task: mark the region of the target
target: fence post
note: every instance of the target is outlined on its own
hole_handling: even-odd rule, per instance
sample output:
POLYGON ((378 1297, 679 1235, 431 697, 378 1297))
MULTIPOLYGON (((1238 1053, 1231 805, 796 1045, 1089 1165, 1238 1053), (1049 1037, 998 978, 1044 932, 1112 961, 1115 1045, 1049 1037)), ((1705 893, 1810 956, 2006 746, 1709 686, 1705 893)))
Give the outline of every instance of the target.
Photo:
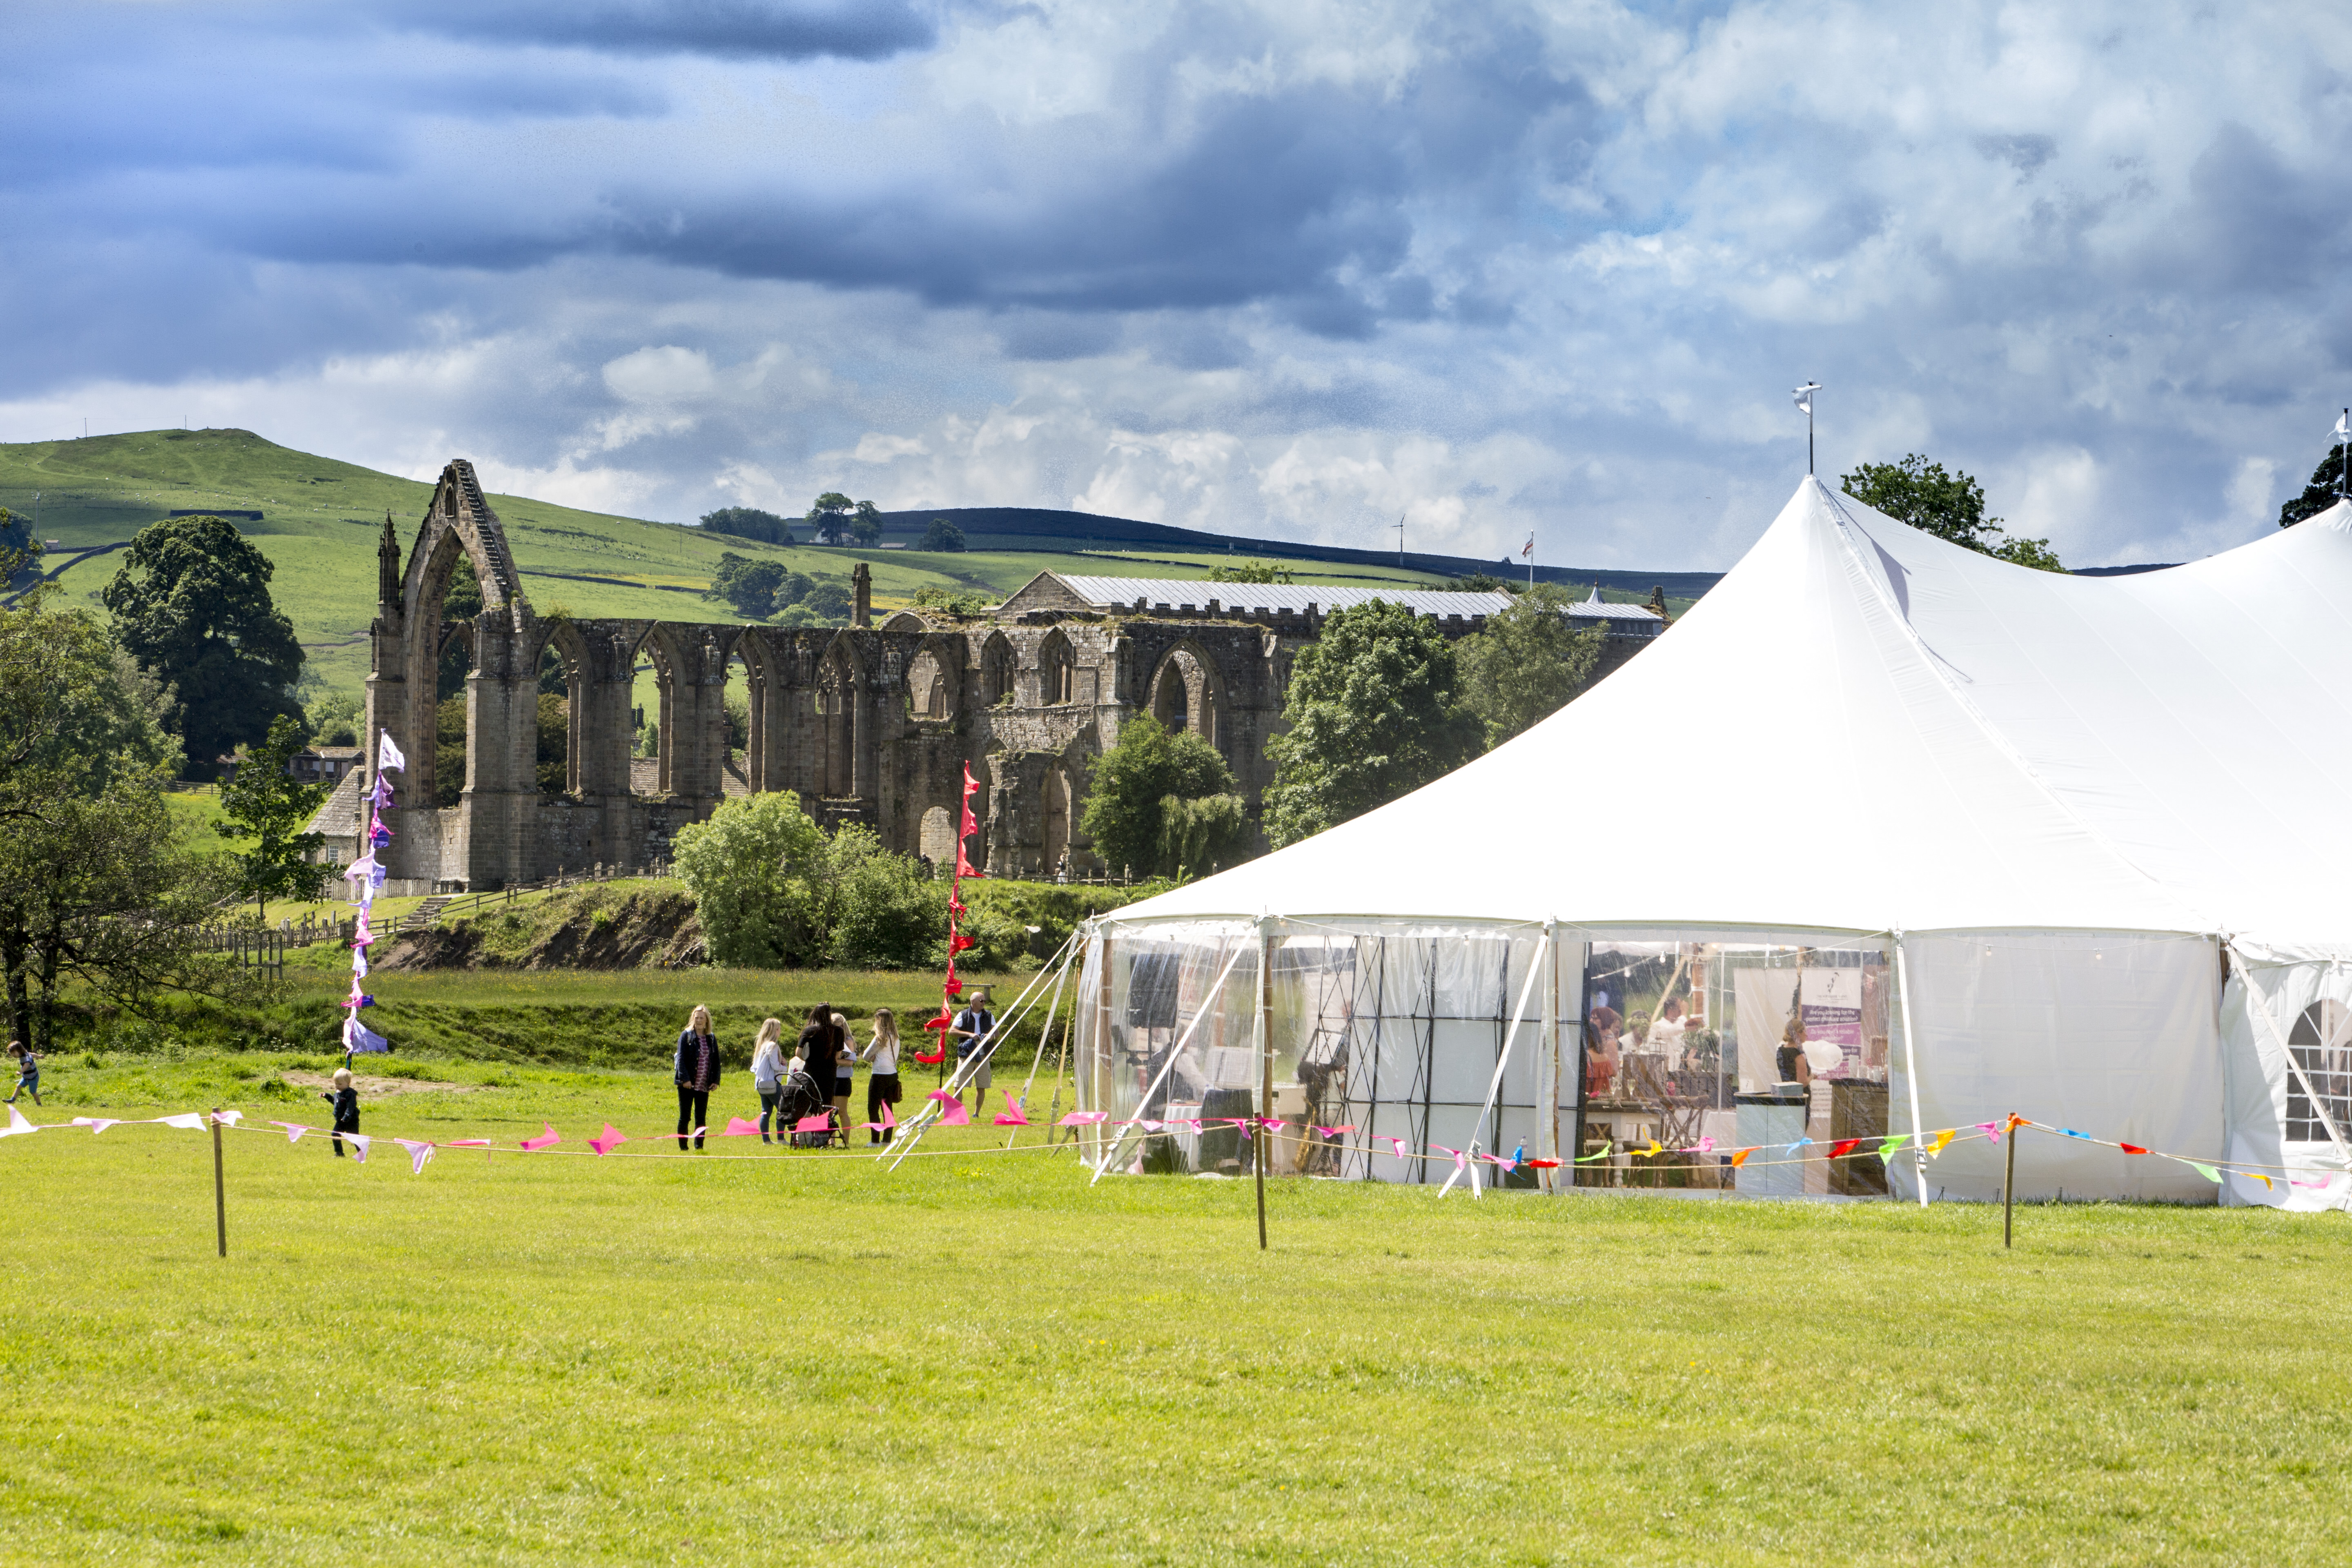
POLYGON ((220 1119, 221 1108, 215 1106, 210 1113, 215 1182, 216 1230, 218 1256, 225 1258, 226 1255, 226 1243, 222 1124, 220 1119))

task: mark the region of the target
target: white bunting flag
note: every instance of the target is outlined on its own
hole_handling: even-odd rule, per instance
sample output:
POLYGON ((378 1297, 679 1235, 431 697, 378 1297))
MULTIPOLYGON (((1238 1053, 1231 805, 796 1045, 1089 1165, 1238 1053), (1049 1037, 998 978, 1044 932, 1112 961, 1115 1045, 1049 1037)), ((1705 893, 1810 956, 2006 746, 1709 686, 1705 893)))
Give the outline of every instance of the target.
POLYGON ((379 733, 378 769, 392 769, 404 772, 404 757, 388 731, 379 733))

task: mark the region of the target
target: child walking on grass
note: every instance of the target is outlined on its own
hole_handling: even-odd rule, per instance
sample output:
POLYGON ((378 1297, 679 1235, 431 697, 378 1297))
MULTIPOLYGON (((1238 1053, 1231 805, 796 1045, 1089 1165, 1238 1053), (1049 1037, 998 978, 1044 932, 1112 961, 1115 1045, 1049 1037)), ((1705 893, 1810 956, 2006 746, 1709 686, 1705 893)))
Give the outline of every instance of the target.
POLYGON ((14 1104, 20 1094, 29 1092, 37 1108, 43 1104, 39 1091, 39 1069, 37 1054, 18 1041, 11 1041, 9 1050, 19 1061, 19 1076, 15 1089, 6 1100, 5 1103, 14 1104))
POLYGON ((333 1077, 334 1090, 320 1097, 331 1103, 333 1118, 332 1147, 336 1157, 343 1157, 345 1151, 341 1133, 359 1131, 359 1102, 351 1070, 347 1066, 337 1069, 333 1077))

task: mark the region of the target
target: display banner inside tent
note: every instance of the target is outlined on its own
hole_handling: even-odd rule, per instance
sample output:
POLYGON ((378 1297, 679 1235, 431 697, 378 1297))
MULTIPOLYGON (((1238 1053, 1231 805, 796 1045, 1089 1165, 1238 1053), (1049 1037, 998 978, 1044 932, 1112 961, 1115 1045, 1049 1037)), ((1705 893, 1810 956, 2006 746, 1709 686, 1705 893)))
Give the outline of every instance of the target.
MULTIPOLYGON (((2217 952, 2210 939, 2073 931, 1857 936, 1797 931, 1581 931, 1568 927, 1375 921, 1267 921, 1102 922, 1088 937, 1078 1014, 1079 1103, 1105 1119, 1082 1135, 1090 1163, 1114 1173, 1243 1173, 1254 1155, 1237 1117, 1272 1121, 1269 1173, 1438 1184, 1455 1173, 1452 1150, 1506 1158, 1505 1185, 1684 1187, 1766 1196, 1919 1196, 1917 1129, 1986 1123, 2020 1103, 2044 1106, 2062 1124, 2110 1127, 2121 1141, 2215 1161, 2222 1156, 2217 952), (1843 1152, 1837 1160, 1740 1160, 1755 1148, 1843 1152), (1698 1159, 1657 1160, 1658 1149, 1701 1152, 1698 1159)), ((2190 1165, 2133 1163, 2112 1147, 2079 1140, 2031 1164, 2027 1194, 2136 1195, 2209 1204, 2216 1192, 2190 1165)), ((1928 1196, 1998 1198, 2002 1158, 1989 1142, 1937 1162, 1928 1196)), ((2352 1084, 2352 1007, 2339 1031, 2306 1049, 2331 1086, 2352 1084)), ((2240 1157, 2276 1164, 2276 1150, 2240 1157)))

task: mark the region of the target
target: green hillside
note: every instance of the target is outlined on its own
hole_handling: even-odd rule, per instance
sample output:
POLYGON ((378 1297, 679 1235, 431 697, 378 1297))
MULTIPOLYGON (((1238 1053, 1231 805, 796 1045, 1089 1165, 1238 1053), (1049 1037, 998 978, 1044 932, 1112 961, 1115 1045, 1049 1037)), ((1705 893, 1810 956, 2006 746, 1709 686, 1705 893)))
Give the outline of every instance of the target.
MULTIPOLYGON (((152 431, 0 447, 0 504, 37 521, 38 537, 56 542, 46 563, 72 600, 91 606, 120 564, 119 550, 143 526, 175 510, 260 511, 237 524, 276 567, 272 590, 327 688, 357 694, 367 673, 366 628, 374 613, 376 538, 388 510, 406 547, 430 501, 431 485, 282 447, 246 430, 152 431)), ((870 563, 877 607, 902 605, 925 586, 1010 594, 1044 569, 1097 574, 1201 578, 1228 557, 1212 552, 1163 549, 1115 537, 1068 540, 1069 548, 1037 550, 1035 538, 1005 539, 1026 548, 934 554, 906 548, 867 550, 764 545, 678 525, 585 511, 522 497, 491 494, 531 603, 541 611, 559 605, 577 615, 727 620, 727 606, 703 598, 721 552, 777 558, 813 576, 846 581, 857 559, 870 563)), ((1299 583, 1441 584, 1442 575, 1360 563, 1288 563, 1299 583)), ((902 545, 918 538, 929 511, 890 517, 883 543, 902 545)))

